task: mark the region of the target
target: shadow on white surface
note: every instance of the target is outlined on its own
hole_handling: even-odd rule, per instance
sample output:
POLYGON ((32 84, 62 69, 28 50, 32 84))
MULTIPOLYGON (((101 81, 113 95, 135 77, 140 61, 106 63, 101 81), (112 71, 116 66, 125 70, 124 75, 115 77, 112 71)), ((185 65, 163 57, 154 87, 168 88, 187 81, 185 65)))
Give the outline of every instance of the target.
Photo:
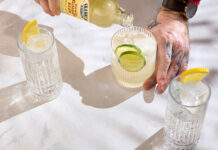
POLYGON ((134 90, 130 90, 122 87, 118 84, 111 70, 111 66, 107 66, 90 74, 83 79, 81 79, 79 83, 80 83, 79 87, 80 95, 83 97, 82 102, 87 105, 94 106, 92 107, 105 108, 112 107, 119 104, 124 101, 138 93, 141 89, 134 90))
POLYGON ((143 143, 134 150, 165 150, 163 149, 164 141, 164 130, 163 128, 161 129, 152 136, 149 138, 143 143))
POLYGON ((46 102, 47 101, 39 101, 34 97, 32 95, 27 86, 26 82, 20 82, 20 83, 4 88, 0 89, 0 122, 8 119, 16 115, 31 109, 42 104, 46 102))
MULTIPOLYGON (((63 81, 71 85, 75 90, 79 91, 82 98, 82 102, 86 105, 88 105, 99 108, 107 108, 115 106, 123 102, 138 93, 142 89, 130 91, 120 86, 116 81, 111 71, 110 66, 103 68, 92 73, 87 76, 86 77, 83 71, 84 69, 84 64, 82 60, 74 54, 61 43, 57 40, 56 40, 61 68, 62 72, 63 81)), ((1 94, 0 97, 1 101, 0 110, 2 111, 0 121, 7 119, 37 106, 41 104, 35 103, 34 99, 30 98, 25 83, 20 83, 6 88, 0 89, 1 94), (23 96, 23 100, 18 101, 15 99, 16 95, 23 96), (10 106, 10 103, 16 101, 16 105, 10 106)), ((27 22, 18 16, 14 14, 8 12, 0 11, 1 20, 0 25, 0 53, 7 56, 19 57, 16 42, 17 37, 27 22)), ((54 29, 47 27, 51 31, 54 29)), ((14 63, 14 67, 18 64, 14 63)), ((1 73, 4 75, 4 72, 1 73)))

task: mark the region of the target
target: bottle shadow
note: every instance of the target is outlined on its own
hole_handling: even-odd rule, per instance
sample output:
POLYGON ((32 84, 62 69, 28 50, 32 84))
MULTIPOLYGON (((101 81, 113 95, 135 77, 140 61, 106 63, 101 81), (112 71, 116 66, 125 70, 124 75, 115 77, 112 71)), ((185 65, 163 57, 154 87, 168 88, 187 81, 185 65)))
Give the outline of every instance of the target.
MULTIPOLYGON (((71 50, 66 48, 60 41, 56 40, 58 50, 59 60, 61 68, 63 81, 69 84, 76 90, 78 90, 82 98, 82 102, 86 105, 92 106, 98 108, 107 108, 115 106, 123 102, 138 93, 142 89, 134 90, 129 90, 122 87, 117 83, 112 73, 110 66, 105 67, 94 72, 86 76, 83 72, 84 68, 84 63, 80 58, 73 54, 71 50)), ((0 107, 0 113, 4 114, 6 115, 1 117, 0 121, 10 118, 14 116, 30 109, 40 105, 47 102, 37 102, 31 99, 27 102, 25 107, 19 107, 26 102, 25 97, 26 95, 28 98, 29 95, 25 82, 22 82, 17 84, 6 87, 0 90, 0 103, 3 103, 0 107), (24 100, 19 103, 13 103, 13 107, 9 108, 6 106, 11 106, 10 103, 16 101, 13 96, 22 93, 24 100), (12 113, 12 108, 17 111, 12 113), (19 108, 21 109, 16 109, 15 107, 19 108), (9 101, 5 102, 2 101, 9 101)), ((23 28, 27 22, 18 16, 14 14, 8 12, 0 11, 1 20, 0 25, 0 54, 6 55, 8 56, 19 57, 16 42, 19 32, 21 32, 23 28)), ((51 31, 54 29, 47 27, 51 31)), ((16 64, 13 65, 16 66, 16 64)))

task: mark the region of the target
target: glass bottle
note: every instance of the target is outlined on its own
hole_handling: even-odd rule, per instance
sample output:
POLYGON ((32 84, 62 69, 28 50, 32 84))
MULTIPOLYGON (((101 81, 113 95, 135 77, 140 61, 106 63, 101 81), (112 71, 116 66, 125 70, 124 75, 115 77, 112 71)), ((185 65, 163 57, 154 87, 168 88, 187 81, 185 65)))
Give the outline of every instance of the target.
POLYGON ((85 20, 102 27, 108 27, 114 24, 119 24, 126 27, 127 26, 132 26, 133 22, 133 14, 127 12, 119 7, 119 4, 115 1, 117 0, 60 0, 60 6, 61 12, 75 17, 80 19, 85 20))

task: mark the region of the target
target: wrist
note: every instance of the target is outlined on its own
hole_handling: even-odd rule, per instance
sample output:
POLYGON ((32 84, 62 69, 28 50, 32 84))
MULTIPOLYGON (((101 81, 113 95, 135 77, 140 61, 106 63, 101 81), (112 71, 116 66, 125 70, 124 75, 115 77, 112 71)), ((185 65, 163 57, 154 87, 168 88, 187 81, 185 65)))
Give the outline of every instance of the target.
POLYGON ((166 18, 172 19, 178 21, 182 23, 188 24, 188 20, 185 16, 180 13, 176 11, 174 11, 170 9, 166 8, 162 6, 158 14, 158 18, 160 16, 168 17, 166 18))

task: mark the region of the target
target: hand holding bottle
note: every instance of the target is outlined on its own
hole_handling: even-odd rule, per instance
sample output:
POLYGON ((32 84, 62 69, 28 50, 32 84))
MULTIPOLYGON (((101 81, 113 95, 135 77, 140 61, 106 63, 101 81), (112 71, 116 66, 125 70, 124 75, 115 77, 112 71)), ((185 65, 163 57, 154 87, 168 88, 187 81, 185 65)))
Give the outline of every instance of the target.
POLYGON ((52 16, 59 15, 60 15, 61 11, 60 10, 59 0, 35 0, 35 2, 39 4, 46 13, 52 16))

